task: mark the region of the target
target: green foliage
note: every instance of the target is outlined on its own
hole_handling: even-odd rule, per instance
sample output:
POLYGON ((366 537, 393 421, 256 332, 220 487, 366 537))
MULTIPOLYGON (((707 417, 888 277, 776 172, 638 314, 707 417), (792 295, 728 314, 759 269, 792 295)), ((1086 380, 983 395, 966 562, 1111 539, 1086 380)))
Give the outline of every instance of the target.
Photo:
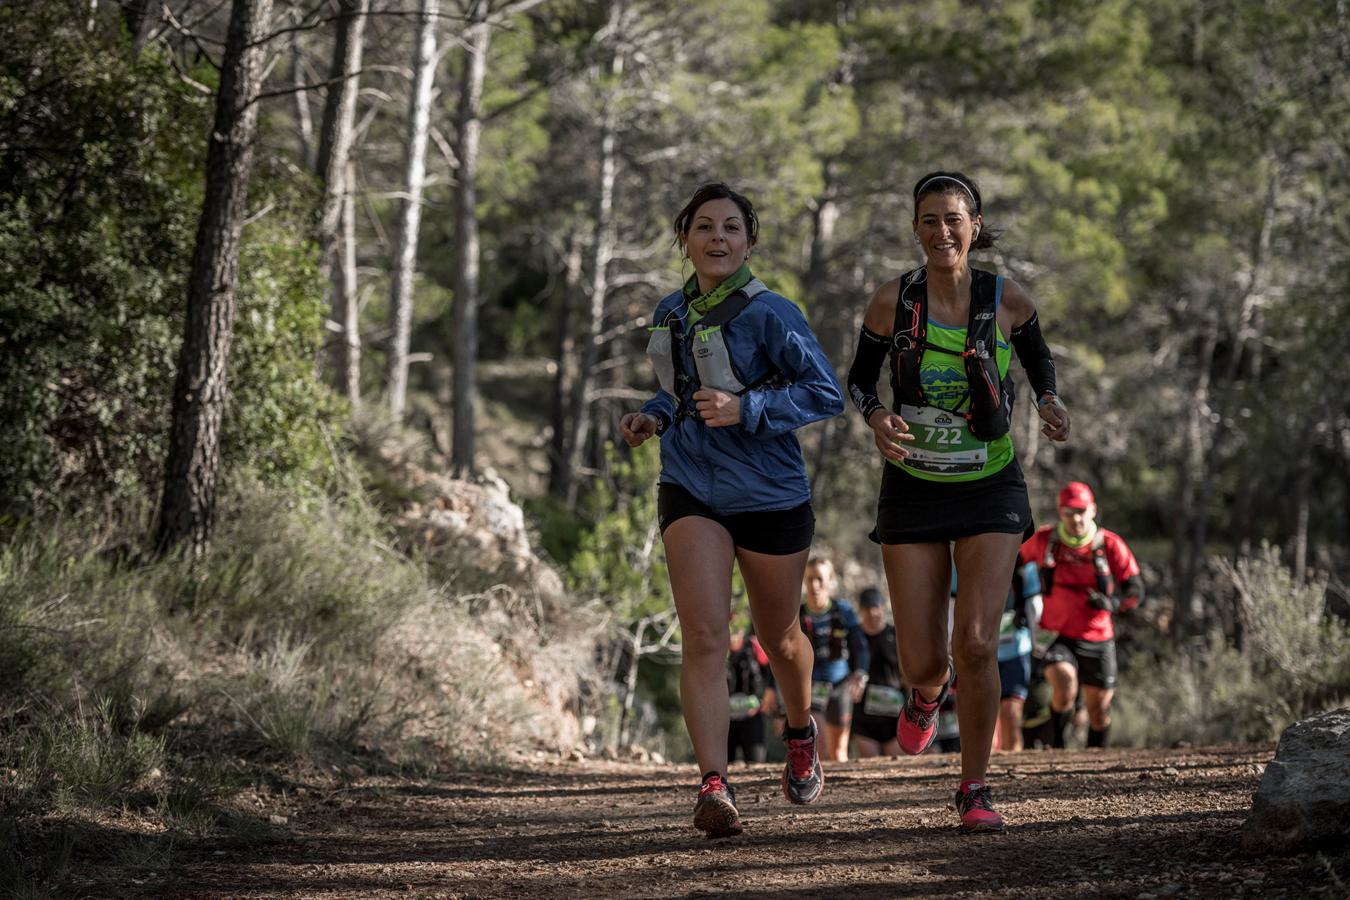
POLYGON ((347 759, 379 747, 396 761, 456 754, 462 730, 475 734, 463 742, 465 756, 491 752, 519 720, 490 640, 451 608, 422 567, 390 551, 379 520, 358 497, 341 502, 250 484, 225 495, 218 539, 194 567, 174 558, 140 561, 125 536, 144 533, 144 516, 107 509, 54 520, 33 520, 0 543, 0 724, 0 770, 15 769, 17 778, 0 780, 3 805, 12 814, 60 803, 95 808, 127 802, 150 770, 162 766, 166 780, 151 789, 182 828, 201 829, 225 816, 210 811, 212 773, 181 766, 183 758, 233 756, 265 762, 347 759))
POLYGON ((0 450, 1 505, 12 506, 52 496, 69 485, 97 481, 115 491, 130 492, 152 479, 158 465, 179 331, 172 324, 181 315, 183 267, 190 252, 199 190, 194 183, 208 110, 206 102, 179 87, 167 65, 150 54, 132 63, 115 42, 84 34, 80 22, 53 4, 22 10, 11 4, 0 11, 0 42, 8 49, 0 61, 0 81, 8 101, 0 104, 0 132, 13 137, 0 146, 0 416, 12 426, 12 436, 0 450))
POLYGON ((584 595, 600 597, 619 620, 626 623, 673 607, 664 551, 657 524, 654 486, 659 472, 659 447, 651 440, 633 452, 627 460, 621 459, 613 446, 606 449, 608 480, 597 483, 586 499, 582 518, 594 521, 594 525, 582 534, 577 552, 569 564, 569 581, 574 590, 584 595))
POLYGON ((19 760, 20 781, 12 787, 22 792, 24 805, 53 805, 59 808, 84 808, 99 809, 121 800, 164 761, 163 738, 138 732, 119 734, 105 703, 91 715, 70 719, 52 718, 39 725, 19 760))
MULTIPOLYGON (((0 64, 0 132, 12 136, 0 148, 0 411, 12 431, 0 451, 0 508, 23 510, 70 502, 70 491, 123 498, 158 489, 166 446, 170 393, 183 331, 185 283, 201 201, 203 153, 211 110, 206 99, 188 89, 154 50, 132 59, 118 34, 86 33, 81 20, 64 14, 57 3, 21 11, 10 5, 0 11, 0 42, 8 48, 0 64)), ((233 397, 227 412, 222 452, 226 468, 245 465, 268 480, 320 477, 327 461, 319 434, 338 409, 313 374, 322 334, 323 295, 307 233, 307 199, 286 183, 284 172, 264 169, 255 178, 252 200, 268 213, 245 230, 238 318, 230 366, 233 397)))
POLYGON ((1326 613, 1326 580, 1299 584, 1273 548, 1264 547, 1258 556, 1233 563, 1216 559, 1215 566, 1236 592, 1243 628, 1241 649, 1217 632, 1180 650, 1163 653, 1153 664, 1131 668, 1124 679, 1116 700, 1120 737, 1129 743, 1166 746, 1180 740, 1205 744, 1274 740, 1285 727, 1320 710, 1342 705, 1350 694, 1350 626, 1326 613))
POLYGON ((266 482, 319 483, 326 480, 332 464, 330 441, 324 436, 335 428, 345 407, 316 376, 328 307, 325 288, 318 274, 318 248, 306 238, 310 198, 282 181, 283 173, 265 168, 255 173, 250 205, 271 211, 245 229, 240 264, 239 304, 230 359, 231 398, 223 425, 222 463, 227 471, 245 469, 266 482))

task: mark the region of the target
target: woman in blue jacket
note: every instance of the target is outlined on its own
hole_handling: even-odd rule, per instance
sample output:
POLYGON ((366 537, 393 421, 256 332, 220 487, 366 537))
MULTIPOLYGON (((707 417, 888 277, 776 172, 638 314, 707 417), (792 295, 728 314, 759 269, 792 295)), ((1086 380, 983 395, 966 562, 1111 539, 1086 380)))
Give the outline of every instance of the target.
POLYGON ((784 793, 794 804, 814 801, 824 786, 809 707, 813 650, 798 621, 800 588, 814 530, 809 484, 795 428, 842 412, 843 391, 799 308, 752 277, 748 262, 758 237, 758 222, 750 201, 723 183, 702 185, 673 220, 677 242, 695 272, 682 289, 664 298, 657 307, 648 350, 662 387, 640 410, 622 416, 620 433, 631 448, 660 435, 662 468, 658 488, 658 514, 682 636, 681 696, 685 720, 703 777, 693 824, 713 837, 741 832, 734 796, 726 780, 729 710, 724 664, 727 655, 732 566, 738 562, 747 590, 751 616, 786 711, 784 793))

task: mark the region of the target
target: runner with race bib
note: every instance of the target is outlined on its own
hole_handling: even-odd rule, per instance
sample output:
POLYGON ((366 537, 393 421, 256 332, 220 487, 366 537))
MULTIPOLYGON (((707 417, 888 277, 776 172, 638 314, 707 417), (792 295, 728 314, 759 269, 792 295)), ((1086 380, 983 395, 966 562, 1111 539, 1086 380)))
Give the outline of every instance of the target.
POLYGON ((908 697, 896 733, 902 750, 913 755, 924 751, 936 737, 938 713, 952 681, 949 651, 960 679, 961 780, 955 798, 962 831, 995 831, 1004 828, 985 779, 1000 700, 996 636, 1019 545, 1034 529, 1027 491, 1009 431, 1015 389, 1008 370, 1015 350, 1028 375, 1045 435, 1055 442, 1068 439, 1070 415, 1057 397, 1054 362, 1041 332, 1035 302, 1016 281, 970 266, 969 251, 994 246, 994 235, 985 225, 979 188, 960 172, 933 172, 914 187, 914 236, 925 257, 924 265, 882 285, 871 298, 847 383, 851 397, 873 432, 874 442, 884 460, 874 539, 881 543, 908 697), (960 575, 953 634, 947 632, 947 593, 953 561, 960 575), (890 409, 877 396, 878 378, 887 362, 894 399, 890 409))
POLYGON ((854 745, 860 758, 900 755, 900 750, 896 735, 898 720, 904 701, 894 626, 886 621, 885 610, 886 600, 878 588, 866 588, 859 595, 861 624, 867 639, 869 654, 868 678, 860 709, 855 714, 852 730, 854 745))
POLYGON ((801 611, 801 625, 813 647, 811 714, 825 737, 820 752, 822 760, 846 761, 848 743, 855 705, 861 698, 868 681, 868 643, 855 610, 847 600, 832 597, 835 581, 833 564, 827 559, 814 557, 808 562, 804 578, 804 601, 801 611))

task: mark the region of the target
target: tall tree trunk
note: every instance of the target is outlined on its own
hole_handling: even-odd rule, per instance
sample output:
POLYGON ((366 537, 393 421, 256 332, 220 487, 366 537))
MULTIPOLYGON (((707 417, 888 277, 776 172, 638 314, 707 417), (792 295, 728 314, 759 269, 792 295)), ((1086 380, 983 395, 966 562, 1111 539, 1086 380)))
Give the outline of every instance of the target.
POLYGON ((255 101, 259 88, 272 0, 234 0, 232 9, 207 160, 205 196, 189 276, 185 335, 173 395, 170 441, 156 541, 164 549, 187 539, 196 553, 204 549, 212 528, 216 495, 221 423, 227 394, 226 376, 237 297, 238 266, 258 112, 255 101))
MULTIPOLYGON (((617 173, 617 113, 613 97, 609 97, 602 117, 599 147, 599 173, 593 223, 591 273, 585 335, 573 390, 570 425, 566 442, 566 488, 564 495, 569 508, 575 504, 578 491, 577 472, 582 466, 593 418, 592 397, 603 338, 608 282, 608 268, 613 255, 613 199, 617 173)), ((616 78, 623 73, 624 61, 622 54, 616 51, 610 62, 610 74, 616 78)), ((617 3, 611 7, 610 34, 616 34, 622 6, 617 3)))
POLYGON ((628 657, 625 675, 623 695, 617 732, 617 749, 626 748, 631 742, 632 716, 636 698, 638 676, 642 642, 649 620, 644 618, 633 626, 632 632, 627 636, 629 640, 628 657))
POLYGON ((1306 459, 1300 464, 1296 481, 1296 520, 1293 551, 1292 571, 1296 585, 1304 585, 1307 579, 1310 517, 1310 498, 1312 474, 1312 463, 1306 459))
POLYGON ((308 91, 304 89, 305 81, 303 69, 303 58, 300 43, 300 31, 292 33, 290 41, 291 65, 290 70, 292 85, 295 89, 293 95, 296 106, 296 120, 300 145, 299 149, 300 161, 305 167, 309 167, 314 156, 314 131, 309 102, 308 91))
POLYGON ((406 151, 405 186, 393 271, 391 275, 392 293, 390 305, 393 317, 393 334, 386 368, 389 409, 395 420, 401 420, 405 411, 408 371, 408 359, 413 308, 413 293, 421 212, 421 198, 425 174, 425 158, 429 129, 430 110, 436 60, 435 24, 438 13, 438 0, 421 0, 414 72, 414 85, 410 106, 408 137, 406 151))
MULTIPOLYGON (((329 70, 327 91, 321 124, 315 170, 323 186, 323 198, 319 223, 320 267, 325 280, 330 278, 336 261, 339 226, 342 215, 357 99, 363 47, 363 34, 370 0, 339 0, 333 55, 329 70)), ((339 320, 336 308, 334 318, 339 320)))
POLYGON ((160 0, 123 0, 121 6, 125 22, 133 42, 133 55, 139 55, 155 26, 160 20, 160 0))
POLYGON ((1209 459, 1205 451, 1211 430, 1208 417, 1211 410, 1211 379, 1217 345, 1218 323, 1212 319, 1207 325, 1202 347, 1196 363, 1197 374, 1184 432, 1184 457, 1180 468, 1176 507, 1174 516, 1173 563, 1177 625, 1186 633, 1198 633, 1203 610, 1194 590, 1202 547, 1196 546, 1196 535, 1204 530, 1196 522, 1205 518, 1206 499, 1201 491, 1201 486, 1206 480, 1204 469, 1209 459))
POLYGON ((579 227, 573 229, 569 237, 564 269, 563 295, 559 304, 556 338, 556 371, 553 386, 549 489, 553 496, 565 500, 571 484, 571 471, 567 454, 570 405, 576 378, 576 339, 574 333, 574 317, 577 297, 581 294, 581 281, 583 272, 581 231, 579 227))
POLYGON ((455 195, 455 245, 457 269, 453 318, 453 420, 451 465, 458 474, 471 474, 474 470, 474 439, 479 290, 480 245, 476 203, 476 172, 482 127, 481 102, 491 33, 485 22, 488 11, 487 0, 477 0, 470 5, 464 40, 466 58, 462 73, 457 113, 458 168, 455 195))
POLYGON ((361 402, 360 389, 360 367, 361 353, 355 224, 355 167, 349 159, 344 178, 346 189, 343 199, 343 209, 341 221, 342 249, 340 264, 333 273, 336 304, 342 325, 342 348, 339 361, 339 383, 353 410, 359 407, 361 402))
MULTIPOLYGON (((827 160, 823 162, 824 190, 816 199, 812 211, 812 227, 807 269, 802 283, 803 297, 815 313, 819 341, 829 358, 840 361, 849 359, 852 348, 850 333, 854 315, 852 304, 832 303, 834 294, 828 280, 829 258, 835 242, 834 234, 840 211, 836 202, 835 161, 827 160)), ((848 418, 835 416, 825 420, 816 434, 816 452, 811 474, 811 488, 813 495, 824 495, 828 490, 831 472, 828 461, 835 459, 847 438, 848 418)))

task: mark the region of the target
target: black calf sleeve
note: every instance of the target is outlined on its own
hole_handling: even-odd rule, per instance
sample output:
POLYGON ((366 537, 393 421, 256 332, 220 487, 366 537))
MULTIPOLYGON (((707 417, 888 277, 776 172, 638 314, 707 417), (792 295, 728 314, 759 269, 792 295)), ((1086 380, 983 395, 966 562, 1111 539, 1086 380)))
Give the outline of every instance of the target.
POLYGON ((1013 330, 1011 334, 1011 342, 1026 372, 1038 400, 1047 393, 1056 393, 1056 373, 1054 360, 1041 332, 1037 312, 1029 320, 1013 330))
POLYGON ((1087 747, 1099 747, 1104 748, 1108 746, 1109 733, 1111 726, 1109 724, 1100 730, 1089 727, 1087 742, 1087 747))
POLYGON ((890 344, 889 338, 873 333, 864 326, 861 331, 854 359, 848 372, 847 385, 850 396, 866 422, 876 410, 885 408, 876 392, 878 379, 890 344))
POLYGON ((1052 736, 1052 748, 1061 749, 1065 747, 1065 733, 1067 726, 1073 715, 1072 709, 1061 712, 1051 710, 1050 721, 1052 736))

